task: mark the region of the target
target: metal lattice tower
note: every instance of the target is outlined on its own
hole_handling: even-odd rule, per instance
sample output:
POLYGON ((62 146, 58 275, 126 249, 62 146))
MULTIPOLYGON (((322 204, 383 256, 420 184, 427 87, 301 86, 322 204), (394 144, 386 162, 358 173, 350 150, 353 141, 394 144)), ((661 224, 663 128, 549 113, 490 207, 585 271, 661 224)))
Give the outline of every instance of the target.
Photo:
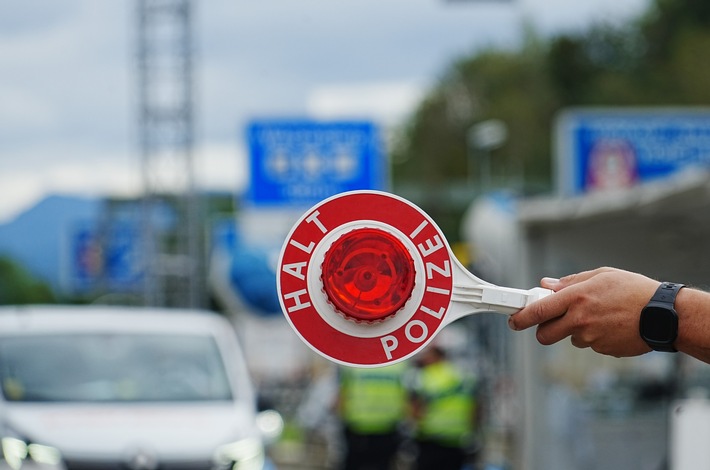
POLYGON ((193 165, 193 143, 194 137, 192 36, 191 23, 192 9, 191 0, 137 0, 138 42, 139 133, 144 196, 141 218, 145 268, 144 301, 146 305, 176 307, 202 307, 203 284, 198 202, 195 187, 193 165))

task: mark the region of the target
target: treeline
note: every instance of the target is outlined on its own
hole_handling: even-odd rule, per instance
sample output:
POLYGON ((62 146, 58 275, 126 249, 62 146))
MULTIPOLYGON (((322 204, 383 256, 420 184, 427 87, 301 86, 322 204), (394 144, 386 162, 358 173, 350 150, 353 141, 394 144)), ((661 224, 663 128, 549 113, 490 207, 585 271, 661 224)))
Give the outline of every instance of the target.
POLYGON ((40 281, 17 263, 6 257, 0 255, 0 305, 30 304, 35 303, 54 303, 56 300, 49 286, 45 283, 40 281))
POLYGON ((593 106, 706 105, 710 103, 710 0, 656 0, 641 16, 626 24, 597 23, 582 31, 543 38, 527 25, 522 45, 514 50, 490 49, 453 61, 396 139, 391 154, 395 191, 414 200, 437 219, 451 240, 458 239, 458 222, 467 202, 480 191, 481 153, 467 143, 467 134, 475 124, 491 119, 503 121, 508 129, 508 138, 502 146, 489 152, 493 185, 526 193, 550 191, 552 183, 552 130, 555 117, 561 109, 573 106, 593 106))

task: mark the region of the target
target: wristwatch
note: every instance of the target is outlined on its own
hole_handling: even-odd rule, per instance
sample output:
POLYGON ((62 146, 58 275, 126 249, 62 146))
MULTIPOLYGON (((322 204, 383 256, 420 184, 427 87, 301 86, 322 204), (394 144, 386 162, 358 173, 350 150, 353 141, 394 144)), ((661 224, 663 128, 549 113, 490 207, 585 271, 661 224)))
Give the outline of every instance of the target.
POLYGON ((684 284, 666 282, 662 282, 653 296, 641 313, 639 328, 641 337, 654 351, 671 352, 677 352, 674 346, 678 333, 678 316, 675 310, 674 305, 676 296, 680 289, 684 287, 684 284))

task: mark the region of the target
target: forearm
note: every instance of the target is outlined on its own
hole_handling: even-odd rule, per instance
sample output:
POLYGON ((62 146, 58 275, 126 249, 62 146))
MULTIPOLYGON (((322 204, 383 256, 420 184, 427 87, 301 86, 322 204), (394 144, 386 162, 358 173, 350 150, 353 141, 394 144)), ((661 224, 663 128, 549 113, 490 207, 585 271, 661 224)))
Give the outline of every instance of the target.
POLYGON ((675 346, 680 351, 710 364, 710 293, 690 288, 682 288, 676 297, 675 306, 679 319, 679 331, 675 346))
MULTIPOLYGON (((598 353, 619 357, 637 356, 650 351, 650 347, 642 340, 639 321, 642 310, 658 288, 659 282, 640 274, 607 267, 566 276, 560 279, 544 278, 541 285, 556 292, 535 302, 508 318, 512 330, 521 330, 537 325, 537 339, 541 344, 550 345, 570 336, 573 346, 583 348, 590 347, 598 353)), ((678 335, 674 344, 677 350, 710 364, 710 293, 686 287, 678 292, 674 303, 678 318, 678 335)))

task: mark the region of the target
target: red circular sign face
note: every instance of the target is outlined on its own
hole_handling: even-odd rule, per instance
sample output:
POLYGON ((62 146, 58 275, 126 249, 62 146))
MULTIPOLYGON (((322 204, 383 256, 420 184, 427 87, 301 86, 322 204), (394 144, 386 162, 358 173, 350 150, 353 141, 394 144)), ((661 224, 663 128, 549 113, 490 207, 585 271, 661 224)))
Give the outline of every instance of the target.
POLYGON ((370 322, 384 319, 398 312, 410 297, 414 288, 415 272, 414 263, 404 244, 393 235, 383 230, 372 228, 359 228, 344 234, 333 243, 325 254, 321 277, 328 300, 347 318, 370 322))
POLYGON ((451 300, 453 285, 453 265, 444 235, 432 220, 420 209, 403 199, 386 193, 370 191, 356 191, 332 197, 311 208, 292 229, 282 248, 277 279, 279 296, 283 312, 294 329, 309 346, 327 358, 343 364, 357 366, 376 366, 399 361, 409 357, 426 345, 440 327, 451 300), (365 234, 374 240, 371 244, 360 241, 365 234), (342 269, 343 282, 338 280, 338 269, 342 269), (380 264, 374 263, 373 256, 380 257, 380 264), (408 269, 416 270, 413 277, 408 269))

